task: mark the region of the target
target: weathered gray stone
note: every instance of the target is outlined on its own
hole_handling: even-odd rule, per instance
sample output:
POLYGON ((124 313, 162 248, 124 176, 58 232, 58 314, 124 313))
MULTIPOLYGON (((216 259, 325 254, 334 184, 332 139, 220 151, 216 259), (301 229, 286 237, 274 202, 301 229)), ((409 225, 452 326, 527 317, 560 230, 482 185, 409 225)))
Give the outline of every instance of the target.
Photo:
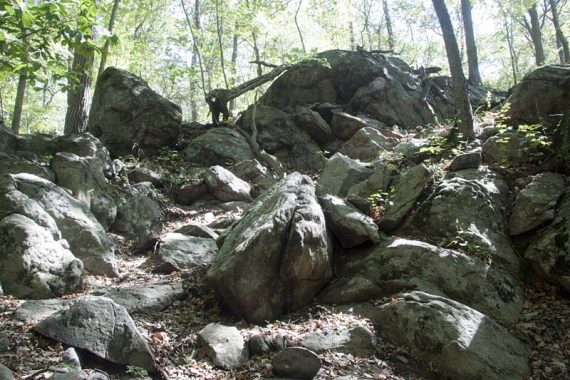
POLYGON ((343 144, 339 150, 339 152, 354 159, 368 162, 380 158, 381 153, 392 147, 393 143, 385 137, 376 129, 369 127, 364 127, 356 132, 350 139, 343 144))
POLYGON ((448 167, 448 171, 457 171, 465 169, 477 168, 482 164, 482 160, 481 149, 462 154, 461 154, 453 158, 448 167))
POLYGON ((260 322, 276 318, 287 310, 294 310, 306 305, 331 277, 330 256, 331 247, 328 241, 324 216, 315 196, 313 183, 309 178, 298 173, 292 173, 258 198, 226 235, 220 251, 212 263, 207 276, 209 283, 235 313, 249 321, 260 322))
POLYGON ((192 236, 217 240, 219 236, 214 230, 205 225, 201 224, 188 224, 181 227, 173 232, 181 234, 192 236))
POLYGON ((533 178, 532 182, 525 187, 517 196, 509 221, 509 231, 510 235, 516 235, 533 230, 553 220, 555 215, 555 210, 558 203, 565 190, 565 177, 556 173, 540 173, 533 178))
POLYGON ((138 366, 150 372, 155 372, 155 364, 153 356, 148 345, 138 330, 125 308, 117 304, 107 297, 86 297, 74 303, 69 309, 58 312, 42 320, 34 327, 35 331, 47 337, 61 342, 69 346, 82 349, 90 352, 97 356, 117 364, 138 366))
POLYGON ((341 197, 346 196, 350 188, 368 178, 373 173, 373 169, 340 153, 335 153, 327 162, 324 170, 317 185, 317 192, 320 194, 329 194, 341 197))
POLYGON ((414 206, 416 201, 423 191, 424 187, 431 178, 431 173, 425 165, 421 164, 413 167, 404 172, 395 180, 394 189, 389 195, 389 202, 386 210, 379 222, 378 225, 381 230, 388 231, 392 230, 399 226, 414 206))
POLYGON ((96 84, 87 130, 102 141, 114 157, 130 154, 134 143, 138 144, 145 154, 155 154, 162 146, 174 146, 179 135, 182 116, 180 107, 154 92, 145 81, 129 72, 109 66, 99 77, 96 84))
POLYGON ((232 165, 245 160, 250 160, 254 159, 254 155, 247 141, 237 130, 228 128, 213 128, 191 141, 185 150, 186 159, 191 163, 201 166, 224 165, 232 165))
POLYGON ((183 185, 175 191, 174 197, 176 202, 183 205, 189 205, 196 201, 200 199, 208 192, 208 188, 202 179, 195 179, 183 185))
POLYGON ((506 165, 521 165, 527 163, 532 157, 532 153, 539 153, 539 147, 537 146, 532 147, 528 138, 516 131, 505 131, 486 140, 482 147, 483 160, 487 163, 506 165))
POLYGON ((367 357, 376 354, 375 338, 374 333, 365 327, 358 326, 353 328, 344 328, 339 330, 335 330, 309 333, 302 338, 300 345, 317 353, 324 351, 331 350, 336 352, 340 352, 353 355, 359 357, 367 357))
POLYGON ((15 379, 13 374, 11 370, 2 364, 0 362, 0 380, 13 380, 15 379))
POLYGON ((172 263, 177 267, 181 269, 189 269, 199 267, 204 267, 210 264, 214 259, 218 251, 218 248, 214 239, 201 237, 190 236, 175 232, 166 234, 161 240, 158 253, 159 258, 163 261, 172 263))
POLYGON ((237 177, 230 171, 220 166, 212 166, 203 173, 203 179, 210 193, 214 195, 218 199, 224 201, 252 201, 250 184, 237 177))
POLYGON ((155 186, 160 186, 163 184, 163 180, 159 174, 150 169, 146 167, 137 167, 128 171, 127 173, 129 181, 133 183, 146 182, 151 182, 155 186))
POLYGON ((198 336, 205 353, 217 367, 228 370, 240 368, 247 362, 249 354, 247 346, 243 338, 237 328, 211 323, 198 332, 198 336))
POLYGON ((14 155, 10 155, 0 152, 0 175, 7 174, 29 173, 53 182, 55 179, 54 173, 45 166, 38 162, 14 155))
POLYGON ((314 378, 317 374, 321 366, 321 362, 318 356, 310 350, 300 347, 290 347, 276 354, 271 361, 273 368, 273 370, 276 375, 295 379, 305 379, 309 380, 314 378))
POLYGON ((227 168, 238 177, 264 190, 266 190, 279 180, 278 176, 271 171, 256 160, 246 160, 227 168))
POLYGON ((363 128, 367 126, 366 122, 360 118, 341 111, 333 111, 332 114, 331 126, 334 136, 338 139, 344 140, 348 140, 358 131, 363 128))
POLYGON ((181 283, 157 282, 159 283, 147 283, 141 286, 123 287, 119 287, 113 288, 105 292, 104 296, 111 299, 116 303, 124 307, 130 313, 143 313, 155 311, 161 311, 169 307, 176 301, 182 300, 186 297, 186 293, 181 283))
POLYGON ((378 307, 365 305, 361 308, 355 307, 353 311, 370 319, 378 330, 380 335, 395 345, 406 346, 430 362, 432 367, 442 376, 457 379, 522 379, 528 377, 530 350, 523 343, 504 328, 483 314, 460 303, 441 297, 415 291, 401 295, 394 301, 378 307))
POLYGON ((248 342, 250 355, 254 356, 255 355, 262 355, 272 351, 272 344, 271 340, 268 336, 259 334, 251 337, 248 342))
POLYGON ((140 243, 157 236, 161 227, 160 223, 162 214, 162 210, 156 201, 146 194, 146 190, 135 187, 130 187, 113 192, 113 196, 117 209, 117 215, 114 222, 109 228, 114 232, 126 235, 127 237, 135 239, 140 243))
POLYGON ((394 154, 399 158, 412 158, 420 155, 420 150, 425 147, 429 144, 428 140, 424 139, 411 138, 411 139, 401 142, 394 147, 394 154))
POLYGON ((322 118, 320 114, 307 107, 301 107, 299 106, 295 108, 295 122, 300 128, 308 133, 313 139, 319 143, 326 143, 332 139, 332 133, 331 128, 326 121, 322 118))
POLYGON ((395 174, 395 166, 384 162, 380 160, 371 162, 371 165, 373 169, 373 173, 365 180, 350 187, 348 191, 348 195, 354 195, 366 199, 374 194, 383 193, 387 193, 390 185, 395 174))
POLYGON ((341 198, 328 194, 318 198, 321 204, 326 218, 328 227, 344 248, 351 248, 369 242, 375 244, 380 241, 378 228, 372 219, 346 203, 341 198))
POLYGON ((68 298, 64 299, 58 298, 53 299, 35 300, 27 301, 14 311, 14 319, 27 323, 36 324, 43 319, 50 316, 58 311, 67 310, 72 304, 78 300, 77 298, 68 298))

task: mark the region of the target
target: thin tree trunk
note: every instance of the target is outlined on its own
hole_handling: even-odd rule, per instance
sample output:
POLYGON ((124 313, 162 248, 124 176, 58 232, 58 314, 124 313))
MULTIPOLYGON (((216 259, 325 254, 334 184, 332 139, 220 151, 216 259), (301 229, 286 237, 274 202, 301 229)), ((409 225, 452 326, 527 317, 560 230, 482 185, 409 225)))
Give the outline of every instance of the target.
POLYGON ((260 53, 257 41, 257 36, 254 30, 252 30, 253 47, 254 51, 255 59, 257 63, 257 75, 260 76, 264 73, 263 72, 261 61, 260 53))
POLYGON ((556 33, 557 43, 560 49, 559 54, 561 63, 566 63, 570 61, 570 51, 568 41, 565 36, 562 30, 560 23, 557 5, 555 0, 549 0, 552 16, 552 20, 556 33))
POLYGON ((302 0, 299 0, 299 4, 296 11, 294 19, 298 32, 300 39, 302 47, 303 53, 306 53, 306 50, 304 41, 301 29, 298 22, 298 14, 301 8, 302 4, 302 0))
POLYGON ((18 83, 17 91, 14 109, 11 128, 13 133, 18 134, 20 129, 21 118, 26 88, 27 80, 27 74, 25 70, 22 70, 20 73, 18 83))
POLYGON ((469 82, 474 85, 478 85, 482 82, 479 70, 477 49, 474 32, 471 10, 472 6, 470 0, 461 0, 461 8, 464 27, 465 39, 468 63, 469 78, 469 82))
POLYGON ((536 5, 535 3, 531 8, 528 9, 528 13, 530 18, 530 34, 533 44, 535 53, 535 57, 536 65, 539 66, 544 65, 546 60, 543 46, 541 28, 540 22, 536 5))
POLYGON ((388 45, 390 50, 394 50, 395 46, 395 41, 393 31, 391 18, 390 14, 387 0, 382 0, 383 9, 384 15, 385 21, 386 19, 386 26, 388 37, 388 45))
MULTIPOLYGON (((101 53, 101 59, 99 67, 97 79, 101 74, 105 68, 110 45, 110 41, 108 38, 105 42, 103 49, 101 53)), ((108 28, 109 33, 112 33, 114 27, 115 19, 116 21, 116 16, 119 6, 121 0, 114 0, 114 2, 109 21, 108 28)))
MULTIPOLYGON (((236 82, 237 70, 238 44, 239 46, 239 37, 236 30, 236 32, 233 36, 231 62, 232 64, 231 68, 232 74, 232 86, 234 86, 236 82)), ((229 108, 230 112, 234 111, 235 105, 235 99, 234 99, 230 101, 229 108)), ((236 22, 236 24, 236 29, 238 26, 236 22)))
MULTIPOLYGON (((201 54, 199 45, 196 36, 194 32, 194 27, 192 22, 187 11, 184 0, 181 0, 181 3, 190 32, 192 37, 193 43, 194 53, 196 54, 200 68, 202 88, 204 96, 206 95, 206 84, 204 72, 204 67, 201 54)), ((195 0, 194 19, 195 26, 198 32, 200 32, 200 0, 195 0)))
POLYGON ((215 1, 216 21, 216 26, 218 41, 220 56, 220 61, 225 87, 228 89, 229 85, 226 73, 225 66, 224 52, 222 39, 223 29, 222 31, 223 25, 223 21, 219 13, 219 5, 218 0, 215 1))
POLYGON ((350 46, 350 50, 355 50, 355 40, 354 29, 352 21, 350 22, 349 23, 349 32, 350 46))
POLYGON ((451 73, 453 85, 453 90, 457 119, 457 125, 464 138, 474 138, 473 120, 471 108, 468 97, 467 86, 462 67, 459 50, 448 11, 446 6, 444 0, 432 0, 441 28, 451 73))

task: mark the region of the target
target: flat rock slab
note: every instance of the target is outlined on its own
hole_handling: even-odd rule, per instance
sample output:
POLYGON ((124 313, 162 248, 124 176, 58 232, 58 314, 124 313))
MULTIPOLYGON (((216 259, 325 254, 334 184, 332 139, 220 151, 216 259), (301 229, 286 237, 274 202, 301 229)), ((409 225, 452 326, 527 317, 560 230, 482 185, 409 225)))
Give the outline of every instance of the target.
POLYGON ((214 239, 201 237, 190 236, 175 232, 165 235, 161 240, 158 255, 162 261, 171 263, 181 269, 189 269, 202 266, 206 266, 212 262, 218 252, 218 248, 214 239))
POLYGON ((170 306, 176 301, 186 298, 186 293, 183 287, 182 283, 157 283, 153 284, 146 284, 142 286, 117 288, 111 289, 103 295, 109 298, 118 304, 126 308, 129 313, 141 313, 164 310, 170 306))
POLYGON ((178 229, 174 232, 181 234, 186 235, 197 237, 214 239, 215 240, 219 238, 219 234, 209 227, 203 224, 189 224, 184 226, 183 226, 178 229))
POLYGON ((36 324, 43 319, 50 316, 56 312, 68 309, 78 299, 61 299, 57 299, 35 300, 31 300, 24 303, 14 312, 14 318, 20 321, 28 323, 36 324))
POLYGON ((448 167, 448 171, 457 171, 465 169, 477 168, 481 165, 482 161, 482 155, 480 149, 475 151, 466 153, 465 154, 461 154, 453 158, 448 167))
POLYGON ((248 361, 248 349, 246 344, 238 329, 234 327, 220 325, 211 323, 198 332, 198 336, 205 353, 212 361, 215 365, 223 369, 229 370, 242 367, 248 361))
POLYGON ((150 372, 155 372, 155 362, 149 347, 144 338, 140 333, 125 308, 117 304, 108 298, 90 296, 77 301, 66 310, 55 313, 39 322, 34 328, 36 332, 67 345, 88 351, 101 358, 117 364, 141 367, 150 372))
POLYGON ((317 374, 321 366, 321 362, 317 354, 308 349, 300 347, 290 347, 276 354, 271 361, 274 373, 279 376, 296 379, 305 379, 309 380, 314 378, 317 374))
POLYGON ((367 357, 376 353, 375 338, 374 333, 365 327, 358 326, 354 328, 329 331, 317 332, 308 334, 303 337, 300 344, 304 347, 318 353, 324 351, 331 350, 336 352, 340 352, 360 357, 367 357))

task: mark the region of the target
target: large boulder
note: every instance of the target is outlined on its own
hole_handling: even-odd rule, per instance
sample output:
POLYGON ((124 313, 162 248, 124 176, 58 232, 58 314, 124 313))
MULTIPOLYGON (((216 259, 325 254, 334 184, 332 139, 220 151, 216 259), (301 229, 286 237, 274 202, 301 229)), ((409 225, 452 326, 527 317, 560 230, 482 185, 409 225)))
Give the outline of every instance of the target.
POLYGON ((486 140, 482 147, 482 158, 486 163, 504 165, 522 165, 527 163, 540 154, 541 145, 533 142, 532 139, 517 131, 508 130, 494 136, 486 140))
POLYGON ((212 128, 191 141, 185 150, 186 159, 191 163, 201 166, 223 165, 226 166, 233 165, 245 160, 250 160, 254 159, 254 154, 246 139, 237 130, 228 128, 212 128))
POLYGON ((0 281, 3 285, 4 292, 19 298, 48 298, 57 297, 80 290, 83 267, 83 263, 77 259, 73 255, 67 248, 67 242, 63 240, 56 240, 49 230, 39 225, 33 220, 21 214, 11 214, 0 220, 0 281))
POLYGON ((167 308, 177 301, 184 299, 187 294, 181 282, 174 283, 166 282, 158 282, 154 283, 150 282, 142 285, 119 287, 112 288, 105 292, 104 296, 111 299, 116 303, 124 307, 130 314, 139 313, 146 313, 154 311, 161 311, 167 308))
POLYGON ((416 291, 403 294, 391 302, 378 307, 370 306, 355 308, 355 312, 369 318, 382 336, 396 346, 406 346, 429 362, 431 367, 446 378, 473 380, 485 379, 518 380, 528 377, 530 351, 524 343, 504 328, 483 314, 460 303, 441 297, 421 292, 416 291))
POLYGON ((218 252, 218 248, 214 239, 206 237, 189 236, 185 234, 177 232, 172 232, 165 235, 161 240, 159 247, 158 256, 163 262, 167 262, 179 269, 189 269, 199 267, 204 267, 210 264, 213 260, 218 252))
POLYGON ((340 153, 337 153, 327 160, 326 165, 317 185, 317 190, 319 194, 329 194, 343 197, 347 195, 350 188, 355 185, 367 179, 374 171, 372 167, 367 166, 340 153))
POLYGON ((124 307, 117 304, 107 297, 85 297, 72 304, 69 309, 58 312, 42 320, 34 327, 35 331, 47 337, 58 341, 66 345, 85 350, 101 358, 117 364, 134 366, 142 368, 153 373, 156 369, 153 355, 148 345, 124 307))
POLYGON ((357 159, 363 161, 372 161, 379 158, 382 152, 384 152, 393 146, 394 141, 386 138, 381 132, 374 128, 370 127, 365 127, 356 132, 350 139, 343 144, 338 151, 354 159, 357 159))
POLYGON ((529 73, 513 88, 513 92, 508 98, 506 104, 506 114, 514 124, 525 123, 539 123, 547 116, 551 114, 561 114, 567 111, 567 107, 570 101, 570 65, 546 65, 538 68, 529 73))
POLYGON ((233 225, 227 234, 222 245, 207 274, 208 282, 236 314, 250 321, 259 323, 277 318, 287 311, 297 309, 307 304, 331 277, 330 252, 331 246, 328 240, 324 216, 316 198, 313 184, 310 178, 297 173, 292 173, 258 198, 246 212, 240 222, 233 225))
POLYGON ((144 80, 125 70, 109 67, 100 75, 95 88, 87 130, 102 141, 113 157, 130 154, 134 143, 138 144, 145 154, 155 154, 162 146, 174 146, 180 131, 182 115, 181 108, 153 91, 144 80))
POLYGON ((525 257, 530 263, 535 272, 548 281, 557 285, 562 286, 565 290, 570 292, 570 196, 567 195, 562 202, 556 217, 549 227, 540 232, 540 236, 537 241, 530 245, 525 252, 525 257))
POLYGON ((7 174, 11 174, 26 173, 33 174, 50 181, 55 181, 55 174, 48 168, 36 160, 26 158, 15 155, 0 153, 0 175, 7 174))
POLYGON ((249 184, 236 176, 230 171, 220 166, 216 165, 211 167, 204 172, 203 177, 205 183, 210 193, 220 200, 225 201, 252 201, 252 190, 249 184))
POLYGON ((298 126, 300 128, 305 131, 317 142, 321 144, 329 142, 333 137, 331 128, 318 112, 314 111, 307 107, 300 107, 296 107, 295 122, 298 126))
POLYGON ((362 302, 369 299, 392 295, 406 289, 414 289, 447 297, 467 305, 503 323, 510 325, 516 322, 522 310, 522 289, 518 283, 506 273, 491 267, 477 258, 471 258, 458 252, 434 246, 423 242, 404 239, 393 239, 379 247, 371 249, 362 255, 336 266, 338 278, 322 291, 320 299, 328 303, 339 303, 362 302))
POLYGON ((66 191, 49 181, 30 174, 23 173, 15 175, 6 175, 0 179, 0 218, 15 213, 19 213, 33 220, 39 225, 48 229, 54 237, 62 237, 68 241, 71 253, 83 261, 86 270, 94 274, 116 276, 118 272, 114 253, 107 235, 104 229, 85 205, 71 196, 66 191))
POLYGON ((474 255, 489 261, 496 265, 501 265, 511 271, 516 272, 520 271, 520 260, 515 253, 508 236, 504 212, 508 204, 509 186, 501 176, 494 172, 484 169, 468 169, 449 174, 437 185, 434 191, 426 201, 422 203, 409 222, 404 227, 404 231, 419 239, 423 239, 427 236, 434 242, 440 245, 460 249, 469 254, 474 255), (408 230, 411 225, 413 231, 408 230))
POLYGON ((230 370, 242 367, 247 362, 249 355, 248 348, 243 338, 236 327, 224 326, 219 324, 211 323, 198 332, 198 336, 204 353, 209 357, 215 365, 226 370, 230 370))

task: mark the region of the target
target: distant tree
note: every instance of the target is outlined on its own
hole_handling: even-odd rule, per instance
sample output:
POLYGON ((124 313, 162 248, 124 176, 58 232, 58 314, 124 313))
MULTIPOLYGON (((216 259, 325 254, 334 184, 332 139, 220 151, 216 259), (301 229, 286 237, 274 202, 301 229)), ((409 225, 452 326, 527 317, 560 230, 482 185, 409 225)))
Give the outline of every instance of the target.
POLYGON ((469 73, 468 78, 469 82, 474 85, 478 85, 482 82, 479 70, 478 56, 471 11, 472 6, 470 0, 461 0, 461 10, 463 21, 468 63, 468 69, 469 73))
MULTIPOLYGON (((97 77, 99 77, 104 70, 106 65, 106 62, 109 51, 110 46, 112 39, 109 35, 105 41, 103 49, 101 53, 101 58, 98 72, 97 77)), ((121 0, 114 0, 108 26, 108 32, 111 33, 113 32, 114 25, 119 6, 121 0)))
POLYGON ((528 19, 525 17, 522 19, 523 25, 526 29, 531 39, 534 48, 535 60, 537 67, 545 64, 546 60, 542 38, 542 29, 536 3, 534 3, 527 11, 528 19))
POLYGON ((549 3, 552 16, 552 22, 556 33, 556 37, 557 45, 559 49, 559 57, 561 63, 565 63, 570 62, 570 50, 568 42, 563 32, 560 22, 558 7, 558 1, 554 0, 549 0, 549 3))
POLYGON ((468 95, 467 84, 464 76, 460 54, 450 17, 444 0, 432 0, 441 28, 444 41, 453 84, 453 91, 456 111, 457 123, 458 127, 464 138, 474 138, 473 120, 471 106, 469 102, 468 95))
POLYGON ((390 14, 390 12, 387 0, 382 0, 383 10, 384 14, 384 18, 386 22, 386 28, 388 36, 388 43, 389 49, 393 51, 395 47, 395 40, 393 31, 392 20, 390 14))

